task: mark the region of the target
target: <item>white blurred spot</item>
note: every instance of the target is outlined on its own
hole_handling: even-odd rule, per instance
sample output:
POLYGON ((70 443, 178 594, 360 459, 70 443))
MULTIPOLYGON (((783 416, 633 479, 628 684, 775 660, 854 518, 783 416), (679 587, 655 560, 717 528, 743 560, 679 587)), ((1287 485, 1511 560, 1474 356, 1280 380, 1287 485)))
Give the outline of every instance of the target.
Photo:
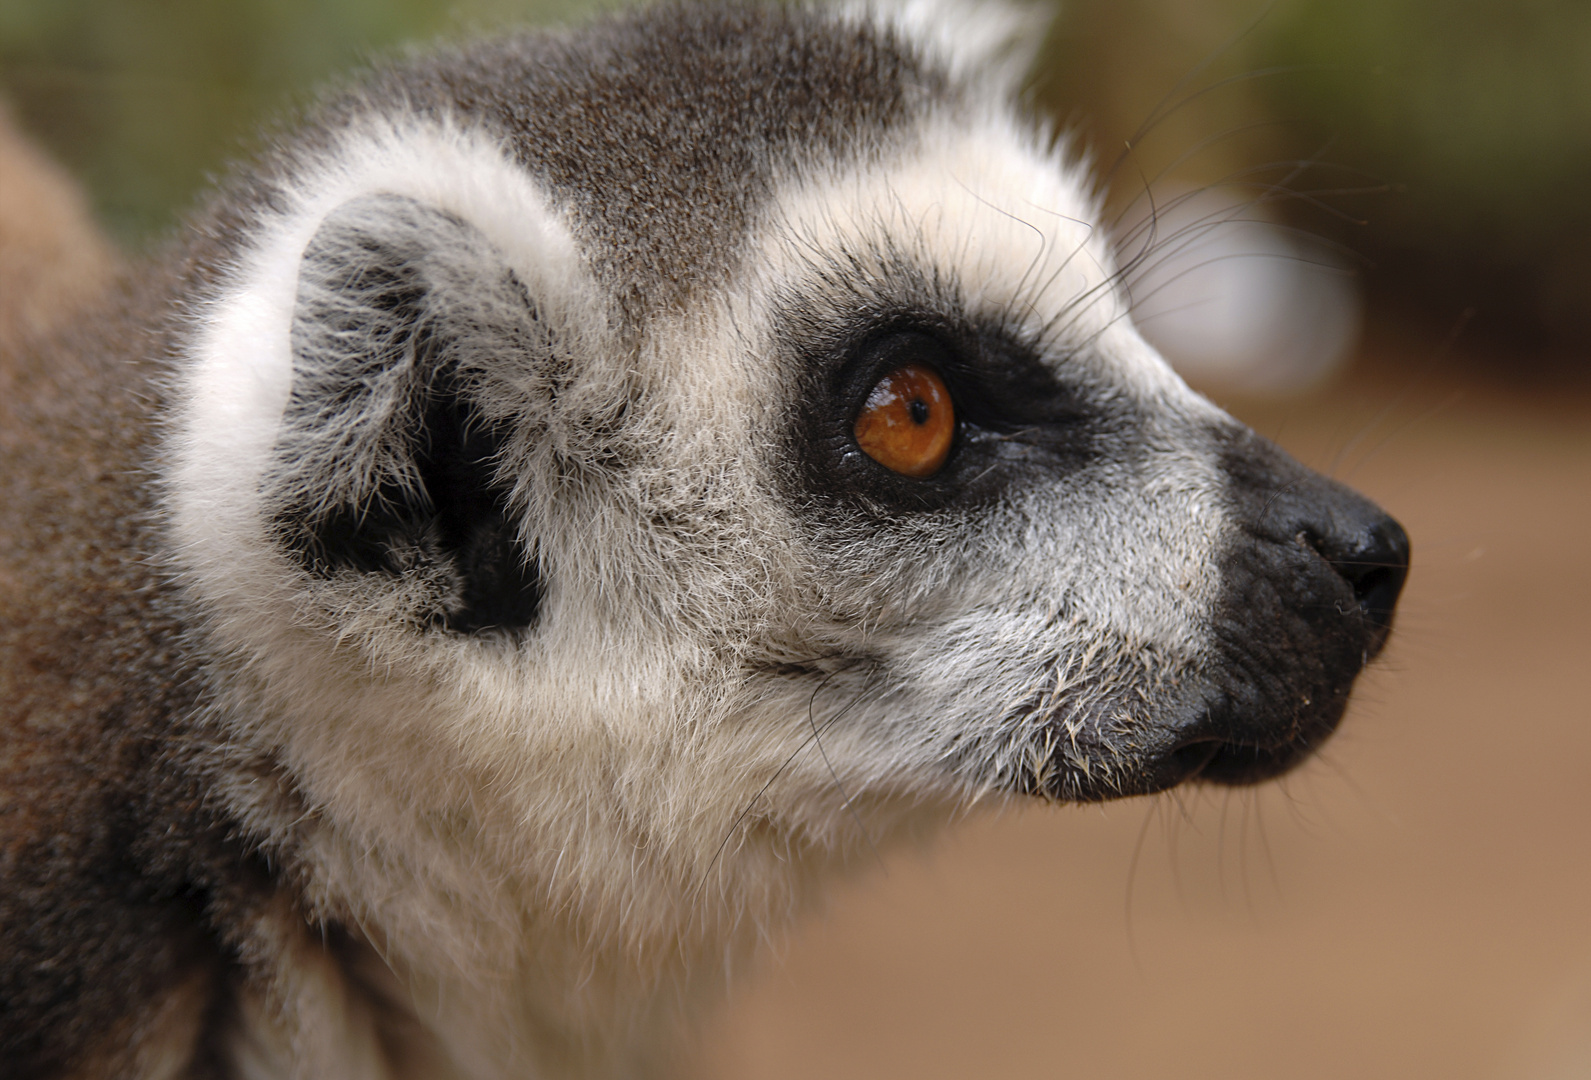
POLYGON ((1259 208, 1245 204, 1218 190, 1201 190, 1157 201, 1152 223, 1146 204, 1136 221, 1129 219, 1121 230, 1120 257, 1123 266, 1144 253, 1126 279, 1133 299, 1133 318, 1147 340, 1189 381, 1208 388, 1269 395, 1295 394, 1321 384, 1343 365, 1358 342, 1362 308, 1354 279, 1323 244, 1292 235, 1264 218, 1259 208))

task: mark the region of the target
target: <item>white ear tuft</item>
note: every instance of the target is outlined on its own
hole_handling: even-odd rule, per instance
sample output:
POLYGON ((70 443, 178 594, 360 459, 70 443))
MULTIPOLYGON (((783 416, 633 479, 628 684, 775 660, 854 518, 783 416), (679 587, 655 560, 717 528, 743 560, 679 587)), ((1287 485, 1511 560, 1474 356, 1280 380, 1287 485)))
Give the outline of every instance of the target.
POLYGON ((1002 0, 861 0, 851 10, 896 30, 909 40, 918 43, 931 61, 944 65, 956 80, 987 84, 1002 93, 1013 93, 1031 70, 1056 13, 1049 4, 1002 0))

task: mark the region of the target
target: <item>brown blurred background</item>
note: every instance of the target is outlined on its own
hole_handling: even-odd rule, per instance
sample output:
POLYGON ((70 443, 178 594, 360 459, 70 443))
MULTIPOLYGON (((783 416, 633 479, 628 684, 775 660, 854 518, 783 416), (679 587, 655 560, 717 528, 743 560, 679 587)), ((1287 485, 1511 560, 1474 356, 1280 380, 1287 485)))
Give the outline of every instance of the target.
MULTIPOLYGON (((1405 522, 1416 557, 1396 635, 1325 753, 1283 782, 1252 791, 1191 790, 1097 808, 1038 808, 972 821, 930 851, 892 854, 792 936, 703 1036, 701 1073, 712 1078, 1192 1077, 1591 1078, 1591 300, 1591 3, 1556 0, 1072 0, 1058 18, 1030 93, 1105 173, 1125 260, 1140 258, 1145 329, 1201 386, 1308 462, 1363 489, 1405 522), (1188 295, 1189 280, 1226 291, 1188 295)), ((246 149, 259 126, 303 104, 319 81, 408 41, 574 17, 581 0, 0 0, 0 88, 25 128, 85 183, 100 220, 129 251, 157 244, 213 171, 246 149)))

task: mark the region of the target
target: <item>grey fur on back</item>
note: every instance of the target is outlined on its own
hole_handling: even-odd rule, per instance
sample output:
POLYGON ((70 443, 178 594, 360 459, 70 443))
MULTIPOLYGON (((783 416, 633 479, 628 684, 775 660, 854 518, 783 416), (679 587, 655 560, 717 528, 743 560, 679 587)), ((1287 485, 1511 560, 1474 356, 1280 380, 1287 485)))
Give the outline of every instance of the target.
POLYGON ((144 314, 168 302, 169 277, 158 276, 153 287, 110 299, 87 329, 64 336, 55 347, 7 358, 17 379, 0 409, 0 684, 0 1055, 9 1077, 55 1076, 72 1067, 98 1067, 107 1075, 130 1070, 146 1006, 174 983, 217 966, 222 937, 211 922, 255 872, 250 858, 207 803, 188 758, 200 673, 186 650, 182 603, 158 569, 160 537, 147 477, 155 442, 149 407, 159 394, 156 377, 161 337, 144 314))

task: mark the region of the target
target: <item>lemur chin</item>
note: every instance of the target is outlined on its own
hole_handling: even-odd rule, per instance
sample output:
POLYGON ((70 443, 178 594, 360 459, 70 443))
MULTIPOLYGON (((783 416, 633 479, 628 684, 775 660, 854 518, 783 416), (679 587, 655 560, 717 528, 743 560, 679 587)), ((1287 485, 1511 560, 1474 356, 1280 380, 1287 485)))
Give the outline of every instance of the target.
POLYGON ((126 277, 117 299, 48 346, 11 358, 0 496, 0 1055, 7 1077, 368 1078, 644 1077, 667 1069, 688 1015, 714 999, 760 939, 876 845, 930 831, 978 801, 1113 799, 1186 783, 1251 784, 1290 769, 1331 734, 1359 671, 1382 648, 1409 561, 1406 534, 1373 504, 1301 466, 1188 389, 1137 335, 1083 170, 1013 103, 1032 29, 1008 10, 923 4, 888 10, 669 4, 549 32, 452 47, 369 73, 224 184, 165 254, 126 277))

